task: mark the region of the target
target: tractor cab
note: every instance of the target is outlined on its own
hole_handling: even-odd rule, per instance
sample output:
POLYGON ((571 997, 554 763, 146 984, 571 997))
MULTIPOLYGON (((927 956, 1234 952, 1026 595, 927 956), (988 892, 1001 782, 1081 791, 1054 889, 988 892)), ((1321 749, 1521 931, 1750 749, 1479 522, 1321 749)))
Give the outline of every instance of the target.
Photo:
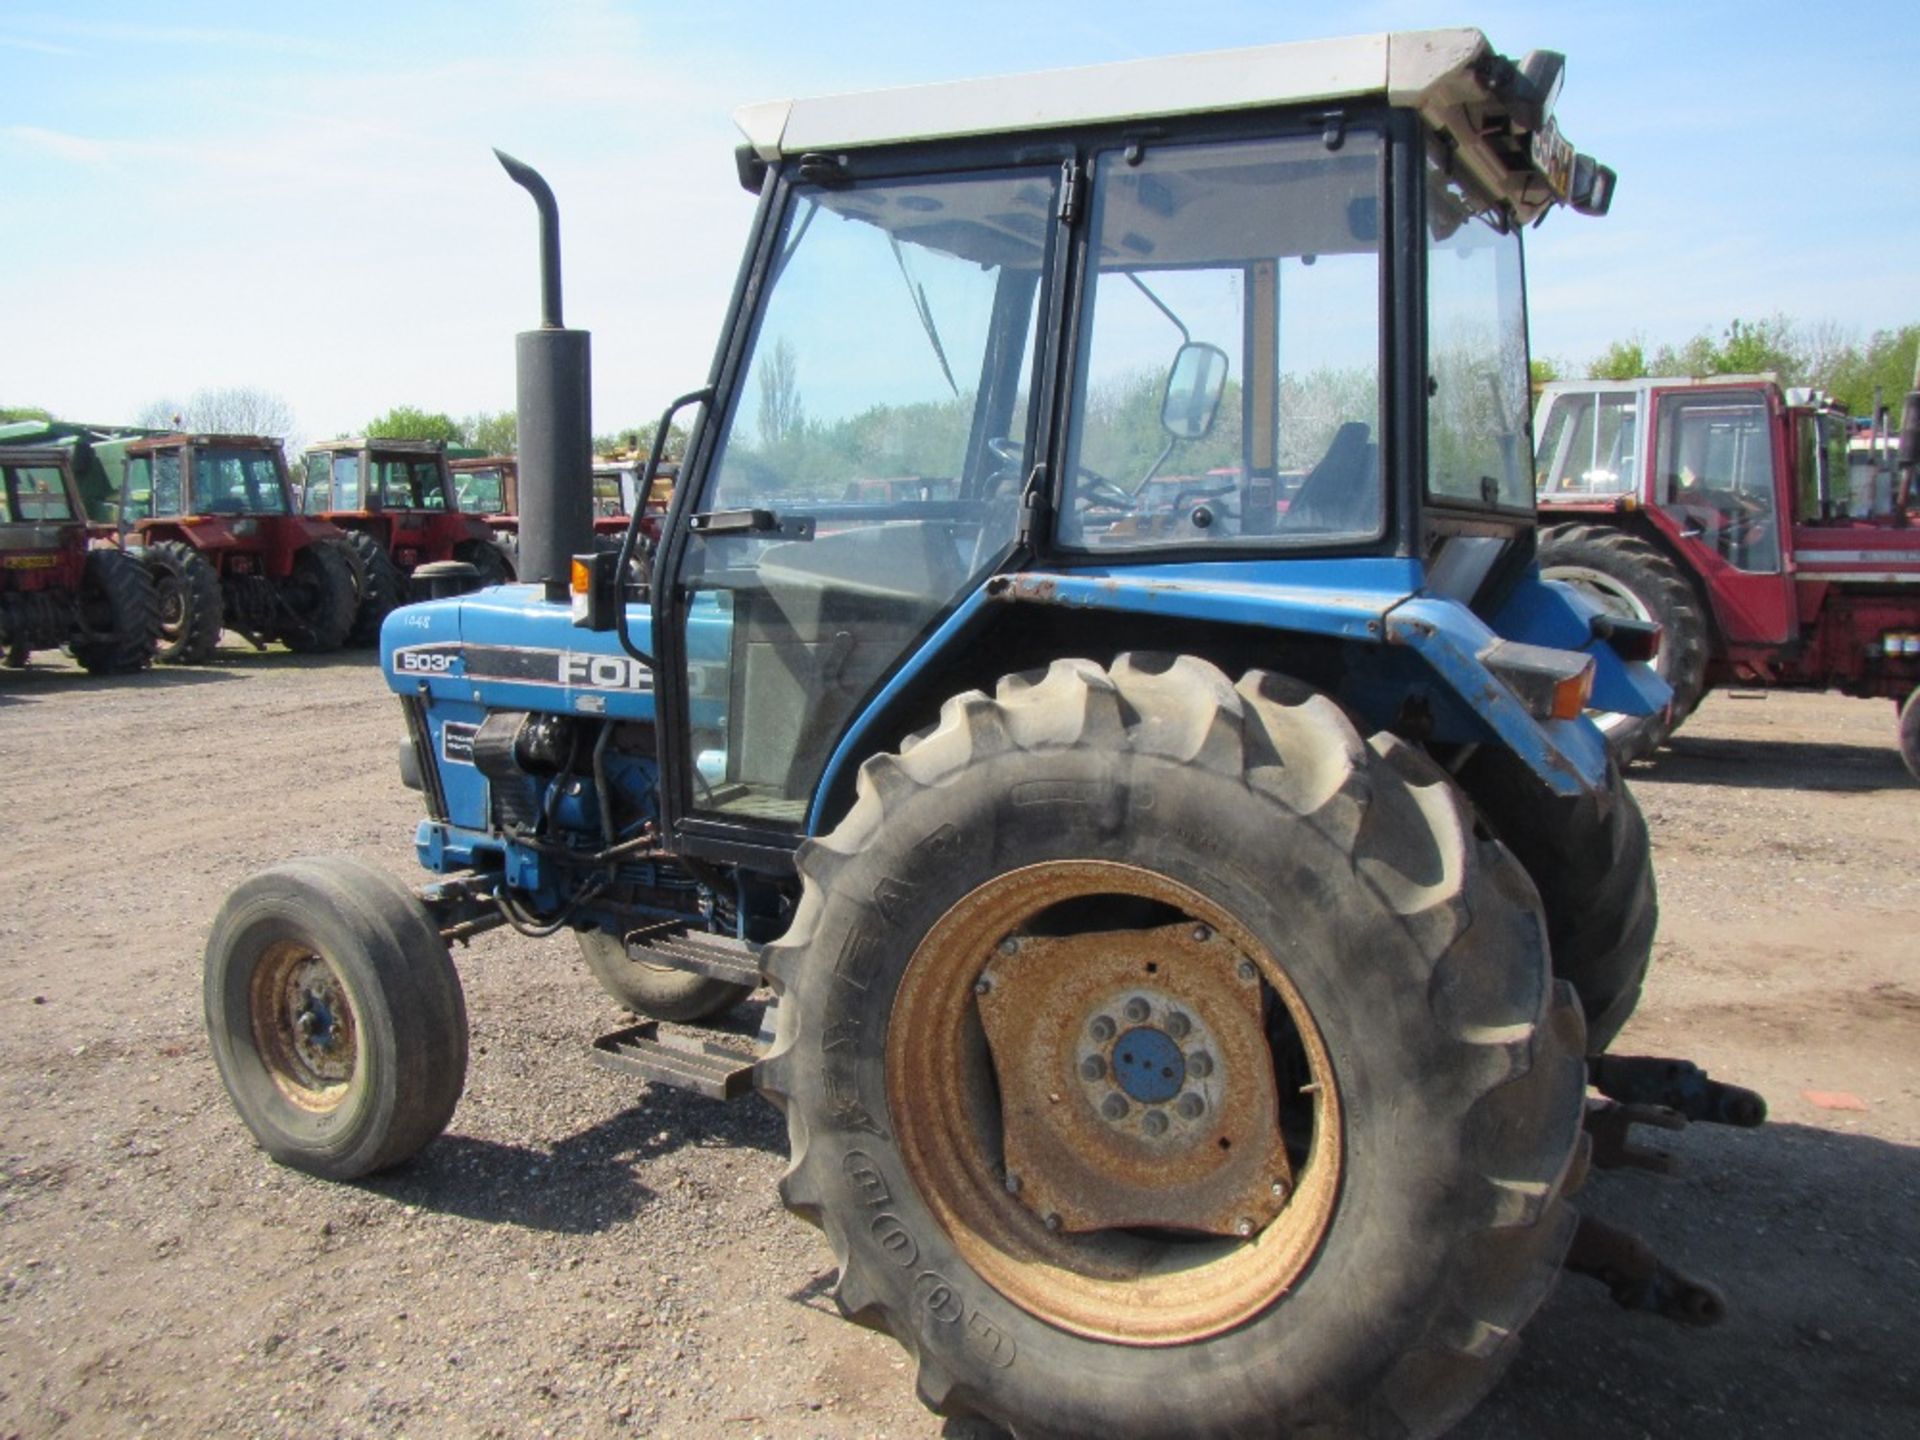
MULTIPOLYGON (((691 719, 695 698, 716 699, 714 727, 662 725, 665 797, 692 837, 790 846, 850 800, 854 757, 899 735, 879 713, 1062 653, 1110 651, 1109 627, 1166 639, 1197 623, 1230 648, 1276 624, 1301 670, 1362 708, 1372 683, 1344 647, 1401 603, 1425 596, 1482 626, 1512 597, 1531 558, 1534 515, 1521 231, 1559 201, 1603 212, 1612 174, 1566 146, 1539 101, 1557 82, 1557 58, 1535 57, 1545 90, 1459 35, 1449 42, 1353 41, 1320 57, 1377 67, 1376 86, 1330 98, 1312 67, 1212 66, 1206 57, 1079 74, 1066 89, 1002 82, 933 87, 920 110, 887 95, 796 102, 743 110, 742 178, 761 198, 759 227, 662 549, 653 619, 664 713, 691 719), (1199 93, 1221 88, 1205 108, 1148 98, 1199 93)), ((1435 734, 1466 743, 1484 727, 1440 684, 1420 701, 1435 734)))
POLYGON ((510 580, 513 568, 496 541, 495 529, 482 514, 465 512, 443 442, 356 438, 324 442, 308 448, 304 457, 305 512, 326 517, 349 532, 368 536, 403 577, 428 561, 461 560, 474 564, 488 584, 510 580))
POLYGON ((592 494, 593 527, 596 535, 617 542, 627 528, 628 518, 638 510, 642 518, 639 532, 649 546, 658 545, 663 521, 670 507, 679 468, 675 462, 662 462, 657 468, 642 500, 644 461, 630 459, 597 460, 593 467, 592 494))

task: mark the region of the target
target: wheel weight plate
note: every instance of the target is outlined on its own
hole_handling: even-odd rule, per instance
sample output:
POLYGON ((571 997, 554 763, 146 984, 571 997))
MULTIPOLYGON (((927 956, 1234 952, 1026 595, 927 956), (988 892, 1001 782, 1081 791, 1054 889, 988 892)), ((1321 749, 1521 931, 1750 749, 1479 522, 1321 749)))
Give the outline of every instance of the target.
POLYGON ((1052 1229, 1073 1233, 1125 1227, 1158 1227, 1245 1239, 1260 1230, 1282 1210, 1294 1184, 1279 1125, 1276 1081, 1263 1029, 1262 987, 1256 965, 1215 931, 1189 922, 1147 930, 1100 932, 1060 938, 1014 937, 1000 946, 980 978, 978 1009, 1000 1084, 1004 1155, 1010 1190, 1052 1229))

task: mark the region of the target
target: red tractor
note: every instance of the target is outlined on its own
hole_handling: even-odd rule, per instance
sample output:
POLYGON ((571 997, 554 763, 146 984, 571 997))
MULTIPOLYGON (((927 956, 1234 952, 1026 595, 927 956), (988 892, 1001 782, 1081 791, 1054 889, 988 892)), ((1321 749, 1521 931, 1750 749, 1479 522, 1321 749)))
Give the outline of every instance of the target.
POLYGON ((351 438, 316 444, 305 452, 304 508, 307 514, 325 518, 345 530, 363 576, 361 600, 349 643, 377 644, 381 622, 405 598, 406 578, 422 563, 457 559, 475 565, 484 586, 505 583, 513 579, 516 566, 483 515, 462 510, 442 441, 351 438))
POLYGON ((1658 621, 1664 634, 1656 664, 1675 692, 1668 715, 1608 718, 1609 736, 1624 759, 1649 754, 1715 685, 1830 689, 1899 702, 1901 753, 1920 779, 1920 513, 1911 483, 1912 445, 1904 447, 1909 482, 1881 491, 1886 503, 1852 514, 1847 413, 1816 391, 1783 389, 1769 377, 1562 382, 1544 387, 1536 418, 1542 568, 1547 576, 1574 583, 1612 612, 1658 621))
POLYGON ((90 547, 89 525, 73 469, 71 447, 4 446, 0 448, 0 651, 8 668, 25 667, 33 650, 66 646, 83 667, 95 674, 129 673, 145 668, 152 660, 159 631, 159 612, 153 579, 136 559, 115 548, 90 547))
POLYGON ((198 664, 210 658, 225 628, 237 630, 260 649, 276 639, 299 653, 322 653, 340 648, 352 626, 360 588, 356 563, 339 528, 296 512, 281 444, 270 436, 176 434, 132 440, 126 447, 117 518, 121 545, 136 549, 155 578, 161 613, 159 660, 198 664))
POLYGON ((510 560, 517 554, 519 522, 518 462, 508 455, 454 458, 448 462, 461 512, 483 517, 492 529, 497 543, 510 560))

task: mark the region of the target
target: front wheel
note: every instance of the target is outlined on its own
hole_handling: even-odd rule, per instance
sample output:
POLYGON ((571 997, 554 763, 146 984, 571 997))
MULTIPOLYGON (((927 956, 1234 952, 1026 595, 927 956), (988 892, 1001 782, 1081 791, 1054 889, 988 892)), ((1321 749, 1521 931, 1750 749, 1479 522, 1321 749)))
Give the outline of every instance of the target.
POLYGON ((87 631, 84 638, 75 638, 71 647, 75 659, 92 674, 111 675, 137 672, 152 663, 160 631, 159 595, 151 573, 138 559, 121 550, 100 548, 87 552, 81 598, 82 617, 87 631))
POLYGON ((1452 782, 1420 754, 1384 734, 1365 741, 1328 699, 1279 676, 1252 672, 1237 685, 1200 659, 1130 656, 1106 669, 1078 660, 948 701, 936 728, 862 768, 856 805, 829 836, 802 849, 803 895, 790 933, 763 956, 779 999, 775 1042, 756 1079, 787 1115, 792 1155, 782 1199, 826 1232, 841 1269, 835 1298, 848 1316, 890 1331, 916 1358, 921 1398, 943 1414, 977 1413, 1031 1435, 1438 1434, 1489 1389, 1555 1278, 1574 1220, 1562 1198, 1579 1137, 1584 1081, 1582 1022, 1571 992, 1553 983, 1536 892, 1503 846, 1481 836, 1452 782))
POLYGON ((221 637, 224 620, 222 591, 218 574, 205 556, 180 541, 163 541, 147 547, 141 554, 154 580, 159 616, 159 633, 155 658, 162 663, 197 664, 211 660, 221 637))
POLYGON ((282 611, 278 637, 295 653, 329 653, 342 647, 355 621, 359 600, 356 562, 342 541, 324 540, 309 544, 295 556, 289 577, 278 590, 282 611))
POLYGON ((752 987, 632 958, 621 938, 601 931, 577 931, 577 939, 584 962, 603 989, 625 1009, 650 1018, 686 1023, 709 1019, 733 1008, 751 993, 752 987))
POLYGON ((205 952, 205 1016, 216 1062, 234 1105, 263 1148, 278 1162, 325 1178, 352 1179, 395 1165, 413 1155, 445 1129, 461 1093, 467 1060, 467 1024, 460 984, 444 943, 422 904, 399 882, 354 860, 331 857, 290 861, 247 879, 228 898, 217 915, 205 952))

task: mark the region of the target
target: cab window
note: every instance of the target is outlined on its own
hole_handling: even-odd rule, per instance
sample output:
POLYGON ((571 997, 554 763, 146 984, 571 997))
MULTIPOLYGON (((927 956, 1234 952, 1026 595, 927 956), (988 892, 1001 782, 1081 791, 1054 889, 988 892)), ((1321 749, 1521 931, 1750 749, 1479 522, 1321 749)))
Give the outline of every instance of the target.
POLYGON ((1766 395, 1756 391, 1664 396, 1661 401, 1658 455, 1659 503, 1680 522, 1683 533, 1694 537, 1736 569, 1763 574, 1778 571, 1780 564, 1771 430, 1766 395))

